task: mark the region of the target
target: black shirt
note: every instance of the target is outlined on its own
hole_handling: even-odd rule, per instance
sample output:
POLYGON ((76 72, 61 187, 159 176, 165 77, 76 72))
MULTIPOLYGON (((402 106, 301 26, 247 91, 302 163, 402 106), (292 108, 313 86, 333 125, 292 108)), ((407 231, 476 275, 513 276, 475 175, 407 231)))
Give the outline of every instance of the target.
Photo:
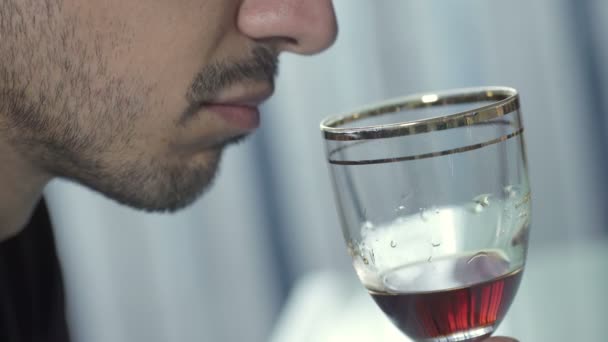
POLYGON ((16 236, 7 240, 0 242, 0 342, 69 342, 64 306, 64 295, 61 271, 56 253, 53 234, 46 207, 42 201, 34 213, 28 226, 16 236))

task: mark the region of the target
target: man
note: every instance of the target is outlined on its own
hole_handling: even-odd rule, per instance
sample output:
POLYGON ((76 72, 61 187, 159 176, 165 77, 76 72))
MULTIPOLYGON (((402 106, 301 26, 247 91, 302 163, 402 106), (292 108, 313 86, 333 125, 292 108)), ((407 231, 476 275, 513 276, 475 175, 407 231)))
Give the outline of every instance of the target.
POLYGON ((61 278, 48 217, 40 196, 45 184, 55 177, 72 179, 126 205, 149 211, 172 211, 185 207, 197 198, 213 178, 223 147, 245 136, 259 125, 258 105, 272 94, 278 55, 282 52, 313 54, 324 50, 334 41, 337 29, 331 0, 3 0, 0 4, 0 197, 0 298, 0 340, 5 342, 38 341, 68 341, 64 310, 61 278))

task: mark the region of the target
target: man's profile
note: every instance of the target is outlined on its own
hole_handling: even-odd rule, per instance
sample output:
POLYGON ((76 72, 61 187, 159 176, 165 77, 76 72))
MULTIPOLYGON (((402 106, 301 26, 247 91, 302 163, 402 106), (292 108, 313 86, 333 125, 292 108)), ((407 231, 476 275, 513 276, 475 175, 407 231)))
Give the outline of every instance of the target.
POLYGON ((51 229, 44 204, 40 202, 41 192, 48 181, 57 177, 73 180, 128 206, 150 211, 173 211, 187 206, 201 194, 214 177, 223 147, 253 131, 259 124, 258 105, 272 94, 279 53, 314 54, 327 48, 336 38, 336 24, 331 0, 5 0, 0 5, 0 184, 0 301, 0 340, 8 342, 25 341, 67 341, 60 268, 57 262, 51 229))

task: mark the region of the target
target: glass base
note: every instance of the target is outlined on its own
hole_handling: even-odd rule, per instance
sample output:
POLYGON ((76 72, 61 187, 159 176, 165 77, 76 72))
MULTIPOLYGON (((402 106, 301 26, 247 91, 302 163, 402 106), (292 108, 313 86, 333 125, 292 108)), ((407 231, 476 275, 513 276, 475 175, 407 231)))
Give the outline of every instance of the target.
POLYGON ((438 337, 423 339, 415 340, 418 342, 470 342, 481 341, 484 339, 489 337, 494 331, 495 326, 485 326, 455 333, 450 335, 438 337))

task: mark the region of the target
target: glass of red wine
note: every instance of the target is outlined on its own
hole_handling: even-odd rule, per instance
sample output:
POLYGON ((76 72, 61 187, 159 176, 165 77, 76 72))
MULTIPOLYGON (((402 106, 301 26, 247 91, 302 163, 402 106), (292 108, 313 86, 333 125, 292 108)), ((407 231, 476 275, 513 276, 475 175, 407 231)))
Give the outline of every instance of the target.
POLYGON ((506 314, 520 283, 526 259, 531 204, 519 100, 516 90, 505 87, 484 87, 452 90, 402 97, 346 114, 325 119, 321 124, 344 236, 358 277, 378 305, 401 331, 417 342, 481 341, 492 334, 506 314))

